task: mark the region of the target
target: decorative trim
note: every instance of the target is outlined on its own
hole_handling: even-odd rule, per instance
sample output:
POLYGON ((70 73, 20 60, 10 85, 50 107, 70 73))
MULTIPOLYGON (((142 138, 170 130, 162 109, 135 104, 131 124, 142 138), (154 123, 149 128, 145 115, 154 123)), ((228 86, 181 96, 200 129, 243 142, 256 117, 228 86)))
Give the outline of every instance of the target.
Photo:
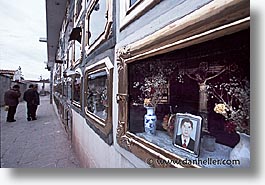
POLYGON ((130 51, 130 47, 129 46, 125 46, 120 48, 116 51, 117 59, 118 72, 119 72, 124 69, 124 63, 125 65, 124 61, 125 59, 130 57, 131 55, 130 51))

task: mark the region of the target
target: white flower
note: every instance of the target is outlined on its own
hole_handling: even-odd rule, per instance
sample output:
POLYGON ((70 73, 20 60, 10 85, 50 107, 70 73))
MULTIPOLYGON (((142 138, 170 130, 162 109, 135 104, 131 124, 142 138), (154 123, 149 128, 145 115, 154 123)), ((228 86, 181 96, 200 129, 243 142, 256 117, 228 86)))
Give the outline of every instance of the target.
POLYGON ((237 127, 236 129, 239 131, 249 132, 250 124, 249 126, 250 120, 249 121, 250 107, 250 89, 249 82, 245 80, 246 81, 240 81, 234 77, 229 80, 229 83, 222 83, 217 85, 213 85, 209 84, 207 87, 208 94, 209 94, 211 98, 214 98, 218 100, 218 103, 215 104, 214 111, 219 114, 223 115, 226 119, 226 120, 234 123, 237 127))

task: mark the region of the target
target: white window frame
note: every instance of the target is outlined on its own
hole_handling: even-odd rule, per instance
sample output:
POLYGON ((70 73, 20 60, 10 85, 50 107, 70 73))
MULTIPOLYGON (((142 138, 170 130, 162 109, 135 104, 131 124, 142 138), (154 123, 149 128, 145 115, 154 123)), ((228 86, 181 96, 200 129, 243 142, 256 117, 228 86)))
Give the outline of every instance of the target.
POLYGON ((135 4, 130 7, 130 0, 124 0, 120 1, 120 30, 124 29, 126 26, 141 16, 146 12, 151 9, 154 5, 158 4, 161 0, 139 0, 135 2, 135 4))

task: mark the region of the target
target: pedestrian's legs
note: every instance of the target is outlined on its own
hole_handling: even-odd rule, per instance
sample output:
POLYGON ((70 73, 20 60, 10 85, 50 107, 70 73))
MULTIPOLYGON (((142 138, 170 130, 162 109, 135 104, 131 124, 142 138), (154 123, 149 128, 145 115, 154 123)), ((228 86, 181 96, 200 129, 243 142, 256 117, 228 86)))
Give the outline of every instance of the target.
POLYGON ((7 116, 7 122, 12 122, 16 121, 14 118, 14 114, 15 116, 17 106, 9 106, 9 108, 7 116))
POLYGON ((31 105, 27 104, 27 120, 30 121, 31 121, 31 111, 30 106, 31 105))
POLYGON ((30 112, 32 120, 36 120, 35 106, 36 105, 31 105, 30 108, 30 112))
POLYGON ((36 114, 38 105, 34 105, 34 117, 36 120, 36 114))

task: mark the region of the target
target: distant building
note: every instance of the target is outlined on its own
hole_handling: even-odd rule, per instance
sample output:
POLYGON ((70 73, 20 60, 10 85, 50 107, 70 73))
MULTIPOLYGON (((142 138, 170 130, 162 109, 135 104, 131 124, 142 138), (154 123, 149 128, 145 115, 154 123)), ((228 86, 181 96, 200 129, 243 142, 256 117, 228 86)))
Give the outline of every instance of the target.
POLYGON ((19 68, 16 70, 8 70, 0 69, 0 74, 4 76, 8 77, 14 81, 21 82, 23 80, 24 80, 21 69, 20 65, 19 68))
MULTIPOLYGON (((1 83, 0 93, 1 97, 0 95, 0 106, 3 106, 4 104, 4 92, 7 90, 11 87, 11 82, 12 82, 10 77, 7 75, 5 74, 7 73, 3 74, 2 73, 3 70, 0 70, 0 85, 1 83)), ((4 70, 7 71, 9 70, 4 70)))
POLYGON ((0 75, 5 76, 11 78, 13 78, 14 74, 15 74, 16 70, 4 70, 0 69, 0 75))

